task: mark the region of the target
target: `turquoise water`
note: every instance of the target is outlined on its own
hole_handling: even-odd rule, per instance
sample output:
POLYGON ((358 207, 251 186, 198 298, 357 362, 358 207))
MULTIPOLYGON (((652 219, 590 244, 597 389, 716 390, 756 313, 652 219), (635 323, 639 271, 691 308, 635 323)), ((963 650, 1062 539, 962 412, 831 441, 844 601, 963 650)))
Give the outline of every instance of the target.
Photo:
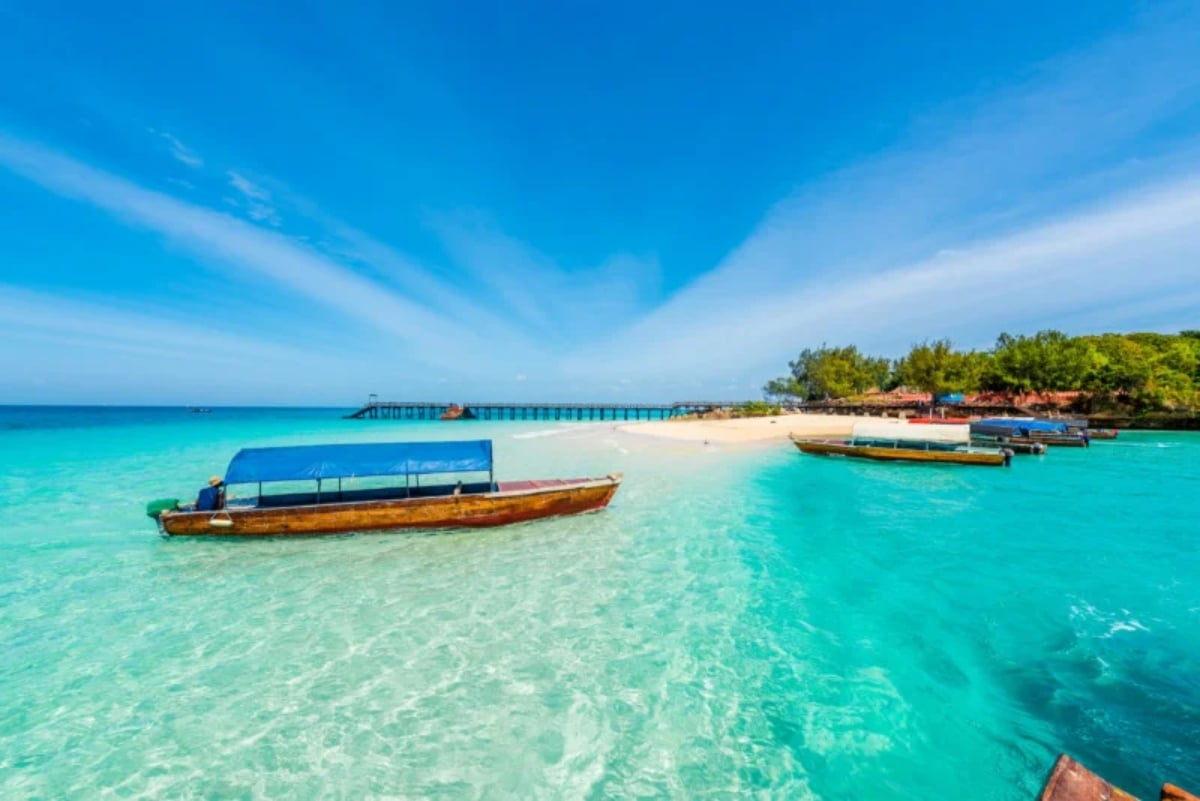
POLYGON ((869 799, 920 798, 1031 799, 1058 751, 1068 751, 1118 783, 1149 798, 1163 779, 1200 788, 1200 513, 1200 436, 1126 433, 1114 442, 1016 460, 1011 470, 888 466, 806 457, 783 445, 743 451, 654 441, 616 431, 611 424, 349 422, 326 410, 41 410, 0 408, 0 549, 0 798, 780 798, 869 799), (141 511, 150 497, 190 495, 243 444, 494 436, 499 478, 626 472, 627 481, 606 513, 487 531, 238 542, 162 540, 141 511))

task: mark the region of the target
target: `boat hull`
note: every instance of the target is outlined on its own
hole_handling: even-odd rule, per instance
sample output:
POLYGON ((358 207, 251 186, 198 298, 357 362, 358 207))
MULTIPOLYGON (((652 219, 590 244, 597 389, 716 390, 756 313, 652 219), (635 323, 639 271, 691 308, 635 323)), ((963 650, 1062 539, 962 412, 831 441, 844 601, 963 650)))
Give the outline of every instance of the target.
POLYGON ((540 482, 534 481, 501 484, 498 492, 424 498, 380 500, 284 507, 232 507, 216 512, 175 511, 161 514, 159 523, 164 533, 171 536, 261 536, 333 534, 366 531, 500 526, 544 518, 598 511, 608 505, 621 482, 619 473, 606 478, 540 482))
POLYGON ((985 435, 973 435, 970 440, 971 444, 980 447, 988 447, 1005 448, 1011 450, 1016 454, 1035 455, 1045 454, 1047 450, 1047 445, 1040 441, 1028 438, 998 437, 993 437, 985 435))
POLYGON ((1061 447, 1087 447, 1089 442, 1080 435, 1036 435, 1030 438, 1033 442, 1040 442, 1048 446, 1061 447))
POLYGON ((1001 453, 982 453, 962 451, 930 450, 865 446, 823 441, 811 441, 793 440, 794 444, 801 452, 816 455, 836 455, 880 461, 897 461, 933 464, 937 463, 985 466, 1005 466, 1005 456, 1001 453))
POLYGON ((1036 430, 1032 431, 1026 431, 1013 427, 982 424, 971 424, 970 434, 973 439, 980 438, 993 439, 1006 445, 1010 443, 1041 443, 1047 446, 1064 447, 1087 447, 1088 443, 1082 434, 1072 433, 1055 433, 1036 430))

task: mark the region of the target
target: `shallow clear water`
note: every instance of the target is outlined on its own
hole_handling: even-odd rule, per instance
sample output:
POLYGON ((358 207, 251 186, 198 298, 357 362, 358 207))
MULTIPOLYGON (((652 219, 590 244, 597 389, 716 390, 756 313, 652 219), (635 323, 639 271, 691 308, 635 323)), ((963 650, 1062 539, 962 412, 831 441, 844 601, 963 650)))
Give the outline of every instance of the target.
POLYGON ((1031 799, 1058 751, 1068 751, 1125 788, 1148 796, 1163 779, 1200 788, 1200 547, 1200 436, 1123 433, 1119 441, 1016 460, 1011 470, 887 466, 803 456, 782 445, 747 451, 662 443, 614 431, 611 424, 355 422, 327 410, 61 410, 0 408, 0 798, 517 798, 740 797, 893 799, 897 797, 1031 799), (141 510, 147 499, 190 495, 243 444, 493 436, 500 478, 627 473, 613 506, 600 514, 481 532, 385 534, 252 542, 161 540, 141 510))

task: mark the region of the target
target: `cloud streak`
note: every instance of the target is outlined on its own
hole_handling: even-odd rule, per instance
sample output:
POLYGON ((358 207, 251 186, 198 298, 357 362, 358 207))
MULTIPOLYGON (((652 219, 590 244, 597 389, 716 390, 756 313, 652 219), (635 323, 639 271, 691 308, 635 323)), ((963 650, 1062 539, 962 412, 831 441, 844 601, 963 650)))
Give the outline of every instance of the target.
POLYGON ((1003 329, 1051 326, 1064 317, 1104 330, 1122 327, 1121 299, 1131 297, 1176 298, 1175 311, 1200 313, 1196 285, 1200 255, 1200 173, 1187 178, 1131 193, 1067 218, 878 273, 795 288, 734 304, 682 303, 637 325, 609 349, 588 353, 588 367, 604 372, 622 369, 658 374, 669 364, 673 374, 782 365, 794 349, 823 341, 852 341, 873 346, 897 345, 897 331, 905 342, 949 334, 975 345, 982 331, 989 337, 1003 329), (638 341, 657 342, 651 358, 618 356, 639 353, 635 346, 638 341))
POLYGON ((320 252, 276 232, 268 231, 221 213, 147 189, 44 148, 0 135, 0 164, 55 193, 99 207, 134 226, 150 230, 212 262, 236 271, 249 270, 272 282, 278 289, 299 295, 393 337, 404 348, 401 354, 418 362, 471 365, 506 343, 480 339, 468 326, 442 316, 342 266, 320 252))
POLYGON ((227 174, 230 186, 241 195, 248 217, 257 222, 263 222, 274 227, 281 227, 282 219, 272 203, 272 197, 269 191, 236 171, 230 170, 227 174))
POLYGON ((914 339, 949 334, 969 344, 983 344, 1002 328, 1050 327, 1065 319, 1100 328, 1146 319, 1118 315, 1126 297, 1179 296, 1200 263, 1195 226, 1200 155, 1192 143, 1154 136, 1200 100, 1200 76, 1189 68, 1198 27, 1191 13, 1175 18, 1150 20, 1145 27, 1043 65, 1026 85, 977 101, 966 114, 962 104, 918 122, 903 145, 805 186, 770 210, 756 230, 717 265, 606 344, 561 367, 569 374, 579 362, 598 374, 634 374, 679 382, 694 374, 767 375, 777 372, 798 349, 825 341, 850 341, 896 354, 914 339))
POLYGON ((128 353, 169 358, 175 365, 185 368, 194 362, 233 364, 264 360, 297 364, 311 361, 315 355, 311 349, 300 349, 231 334, 205 326, 142 313, 125 308, 68 299, 11 286, 0 285, 0 319, 9 336, 35 337, 66 342, 82 349, 128 353))
POLYGON ((173 157, 181 163, 193 169, 203 168, 204 162, 200 156, 181 142, 178 138, 167 132, 150 128, 150 132, 157 135, 166 142, 173 157))
POLYGON ((489 288, 491 295, 503 308, 507 318, 518 321, 539 336, 576 345, 610 333, 632 322, 658 288, 658 261, 626 254, 616 254, 599 265, 573 271, 565 270, 546 255, 509 236, 480 214, 430 215, 429 222, 458 267, 471 275, 475 281, 489 288))

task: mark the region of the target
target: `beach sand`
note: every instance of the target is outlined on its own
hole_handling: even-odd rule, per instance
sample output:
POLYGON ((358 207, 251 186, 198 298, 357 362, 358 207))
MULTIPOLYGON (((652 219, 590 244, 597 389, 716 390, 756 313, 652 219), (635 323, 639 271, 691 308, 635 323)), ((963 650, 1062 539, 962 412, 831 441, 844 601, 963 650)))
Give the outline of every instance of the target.
POLYGON ((726 444, 752 444, 785 441, 791 433, 799 437, 849 437, 853 431, 862 436, 888 436, 890 432, 898 428, 906 429, 911 434, 918 434, 923 438, 966 441, 967 426, 940 425, 915 427, 900 419, 842 415, 818 414, 790 414, 770 417, 734 419, 693 419, 631 423, 617 427, 623 432, 685 442, 704 442, 726 444))

